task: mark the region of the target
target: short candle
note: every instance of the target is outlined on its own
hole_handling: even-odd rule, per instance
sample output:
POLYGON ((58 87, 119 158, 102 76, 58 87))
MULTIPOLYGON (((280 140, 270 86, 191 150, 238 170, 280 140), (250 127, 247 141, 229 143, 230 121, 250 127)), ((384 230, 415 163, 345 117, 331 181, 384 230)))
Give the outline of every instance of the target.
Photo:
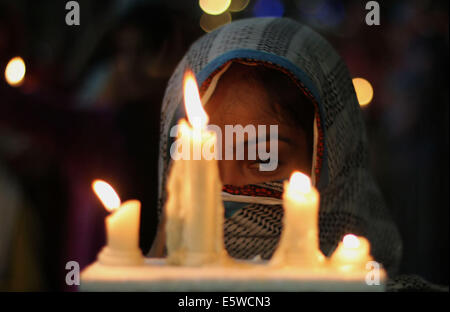
POLYGON ((272 263, 276 264, 297 265, 304 267, 317 267, 324 261, 324 257, 319 248, 318 225, 319 199, 319 193, 311 184, 310 178, 306 175, 298 171, 292 173, 290 180, 285 182, 284 186, 283 201, 284 212, 283 225, 283 229, 278 248, 274 255, 272 263))
POLYGON ((373 260, 370 254, 370 245, 367 239, 363 237, 359 237, 355 235, 351 234, 347 234, 339 244, 336 250, 331 257, 331 261, 334 266, 343 271, 358 270, 365 269, 366 263, 373 260))
POLYGON ((111 211, 113 213, 105 218, 105 224, 107 240, 106 245, 98 256, 100 262, 104 264, 113 265, 124 265, 139 264, 143 263, 142 253, 139 248, 139 238, 140 204, 139 200, 131 200, 127 201, 122 204, 119 197, 112 187, 104 181, 100 180, 95 180, 92 185, 92 188, 103 204, 106 210, 111 211))

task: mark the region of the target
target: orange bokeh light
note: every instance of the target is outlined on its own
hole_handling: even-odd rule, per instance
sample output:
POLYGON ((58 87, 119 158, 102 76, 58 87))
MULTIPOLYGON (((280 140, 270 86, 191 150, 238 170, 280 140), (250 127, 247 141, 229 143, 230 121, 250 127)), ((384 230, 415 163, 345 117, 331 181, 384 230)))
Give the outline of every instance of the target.
POLYGON ((13 57, 8 63, 5 69, 5 78, 8 84, 15 87, 16 86, 20 86, 22 83, 24 79, 26 71, 26 67, 24 61, 21 57, 13 57))

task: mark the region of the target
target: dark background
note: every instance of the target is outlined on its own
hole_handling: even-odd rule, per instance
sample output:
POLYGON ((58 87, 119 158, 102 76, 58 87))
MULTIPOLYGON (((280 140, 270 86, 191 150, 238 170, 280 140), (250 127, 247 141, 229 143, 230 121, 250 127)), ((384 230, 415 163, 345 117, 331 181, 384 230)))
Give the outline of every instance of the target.
MULTIPOLYGON (((93 261, 104 242, 104 218, 107 214, 91 190, 92 179, 102 178, 114 186, 123 200, 136 198, 142 201, 141 249, 146 253, 151 245, 156 228, 157 163, 159 127, 159 109, 167 81, 176 65, 193 41, 205 32, 199 24, 203 13, 196 0, 174 1, 78 1, 81 9, 81 26, 65 25, 65 1, 0 1, 0 290, 73 290, 65 285, 66 261, 77 260, 82 268, 93 261), (17 88, 7 85, 3 73, 8 61, 18 55, 25 60, 27 71, 23 84, 17 88)), ((366 78, 374 87, 374 100, 363 111, 371 144, 372 168, 403 238, 404 250, 401 273, 417 274, 432 282, 448 285, 448 103, 448 1, 381 1, 381 26, 365 25, 365 1, 251 0, 243 11, 230 13, 233 20, 254 16, 286 16, 307 24, 325 36, 336 48, 348 65, 352 76, 366 78)))

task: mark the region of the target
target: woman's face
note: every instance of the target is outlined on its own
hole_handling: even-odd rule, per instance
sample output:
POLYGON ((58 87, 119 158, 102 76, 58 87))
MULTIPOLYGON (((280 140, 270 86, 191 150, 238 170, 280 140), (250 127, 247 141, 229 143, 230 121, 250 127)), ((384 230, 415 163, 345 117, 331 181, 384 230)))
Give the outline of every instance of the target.
MULTIPOLYGON (((310 175, 312 155, 309 155, 305 131, 300 128, 281 122, 284 118, 273 112, 267 91, 259 84, 233 72, 229 69, 220 79, 212 96, 205 107, 210 119, 210 123, 220 127, 222 135, 225 136, 225 125, 243 125, 241 126, 252 125, 258 130, 258 125, 265 125, 268 133, 270 125, 278 125, 278 165, 274 171, 260 171, 259 166, 262 161, 258 159, 258 152, 256 154, 256 160, 249 160, 247 150, 245 148, 244 160, 236 160, 235 156, 230 160, 225 160, 224 154, 219 162, 219 167, 222 183, 238 186, 285 179, 295 170, 299 170, 304 173, 310 175)), ((258 151, 257 143, 245 133, 244 142, 255 142, 256 151, 258 151)), ((235 151, 236 137, 233 141, 235 151)), ((225 142, 224 136, 221 142, 225 142)), ((265 149, 269 151, 269 145, 265 149)))

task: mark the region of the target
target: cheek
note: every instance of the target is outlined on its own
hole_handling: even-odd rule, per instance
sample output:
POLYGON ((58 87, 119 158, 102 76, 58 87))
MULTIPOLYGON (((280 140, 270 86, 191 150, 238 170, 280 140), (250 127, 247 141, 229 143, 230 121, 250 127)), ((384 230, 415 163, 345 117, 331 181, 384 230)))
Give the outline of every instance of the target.
POLYGON ((239 161, 231 160, 220 160, 218 161, 219 171, 222 183, 225 184, 235 185, 246 184, 245 177, 242 171, 242 169, 241 165, 239 161))
POLYGON ((299 150, 292 154, 288 157, 288 161, 286 163, 286 170, 288 170, 290 175, 293 171, 298 170, 305 174, 310 175, 311 173, 311 158, 308 152, 304 150, 299 150))
POLYGON ((305 133, 301 132, 301 134, 296 139, 295 144, 293 144, 293 148, 291 150, 292 155, 291 160, 292 165, 294 165, 301 171, 309 175, 311 173, 312 155, 312 148, 308 146, 305 133))
POLYGON ((280 149, 279 160, 280 171, 285 177, 289 177, 293 171, 297 170, 308 175, 312 174, 311 173, 311 156, 306 148, 306 145, 299 143, 289 148, 284 148, 280 149))

